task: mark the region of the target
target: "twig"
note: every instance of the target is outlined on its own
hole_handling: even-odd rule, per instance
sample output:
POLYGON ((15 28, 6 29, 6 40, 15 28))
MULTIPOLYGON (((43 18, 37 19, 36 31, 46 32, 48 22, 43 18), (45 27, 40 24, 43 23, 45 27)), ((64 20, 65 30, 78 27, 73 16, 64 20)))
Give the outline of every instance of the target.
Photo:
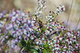
POLYGON ((68 26, 68 22, 70 17, 72 7, 73 3, 73 0, 72 1, 71 6, 68 17, 66 25, 66 28, 68 26))

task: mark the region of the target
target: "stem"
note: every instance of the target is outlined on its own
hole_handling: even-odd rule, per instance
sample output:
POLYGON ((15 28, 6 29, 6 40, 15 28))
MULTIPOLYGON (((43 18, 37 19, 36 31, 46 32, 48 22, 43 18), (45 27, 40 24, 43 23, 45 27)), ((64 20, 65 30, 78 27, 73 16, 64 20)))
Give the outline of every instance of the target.
MULTIPOLYGON (((75 29, 76 31, 79 24, 80 20, 80 19, 80 17, 77 23, 77 25, 75 29)), ((74 1, 77 2, 77 1, 78 0, 74 1)))
POLYGON ((66 25, 66 28, 68 26, 68 22, 70 17, 72 7, 73 3, 73 0, 72 1, 71 6, 68 17, 66 25))
POLYGON ((75 29, 76 31, 79 24, 80 20, 80 19, 80 17, 77 23, 77 25, 75 29))

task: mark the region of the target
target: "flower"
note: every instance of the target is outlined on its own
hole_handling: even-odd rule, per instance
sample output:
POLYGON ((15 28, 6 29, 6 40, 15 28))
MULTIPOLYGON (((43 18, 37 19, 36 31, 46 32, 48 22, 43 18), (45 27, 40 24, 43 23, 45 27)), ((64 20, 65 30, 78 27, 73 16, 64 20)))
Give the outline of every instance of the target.
MULTIPOLYGON (((19 44, 20 42, 21 46, 25 46, 23 48, 26 48, 27 47, 26 51, 28 49, 32 50, 30 49, 32 48, 38 50, 38 49, 41 50, 44 48, 45 49, 50 49, 52 51, 58 53, 56 52, 61 53, 60 51, 64 52, 66 53, 66 52, 70 53, 76 49, 78 49, 79 46, 77 37, 79 36, 79 31, 75 32, 76 31, 71 31, 67 28, 63 25, 65 24, 59 22, 57 18, 56 20, 55 16, 59 15, 61 12, 65 11, 65 7, 60 5, 55 12, 51 11, 50 11, 48 16, 46 16, 47 21, 43 27, 40 27, 39 21, 41 20, 38 20, 38 17, 42 17, 43 15, 43 10, 47 7, 45 6, 46 0, 38 0, 38 7, 36 8, 35 15, 33 15, 29 12, 26 13, 20 10, 16 10, 16 12, 14 9, 9 12, 11 13, 6 14, 0 13, 0 19, 4 18, 2 17, 4 16, 9 18, 8 21, 10 22, 5 24, 5 22, 4 21, 0 21, 0 28, 1 26, 0 31, 0 39, 1 43, 0 44, 5 44, 7 41, 7 45, 11 48, 15 48, 20 45, 19 44)), ((7 20, 7 19, 5 20, 6 22, 7 20)), ((26 49, 22 49, 24 50, 26 49)))

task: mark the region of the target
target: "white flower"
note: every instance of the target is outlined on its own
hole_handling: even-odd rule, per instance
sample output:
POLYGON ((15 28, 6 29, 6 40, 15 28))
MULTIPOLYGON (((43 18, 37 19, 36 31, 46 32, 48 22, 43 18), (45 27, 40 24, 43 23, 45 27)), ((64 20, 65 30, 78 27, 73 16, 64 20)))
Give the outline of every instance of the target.
POLYGON ((39 46, 35 46, 35 49, 38 50, 39 48, 39 46))
POLYGON ((5 36, 5 38, 8 38, 8 36, 5 36))
POLYGON ((54 49, 51 50, 54 51, 54 49))
POLYGON ((13 12, 13 15, 17 14, 15 13, 17 12, 13 12))
POLYGON ((26 30, 24 28, 24 34, 26 34, 26 30))
POLYGON ((29 37, 30 35, 31 34, 26 35, 29 37))
POLYGON ((61 40, 62 40, 62 38, 58 38, 61 40))
POLYGON ((52 31, 52 29, 49 30, 52 31))
POLYGON ((32 35, 31 37, 32 41, 34 38, 32 35))
POLYGON ((51 45, 50 43, 49 45, 51 45))
POLYGON ((36 44, 39 44, 39 42, 36 42, 36 44))
POLYGON ((6 39, 4 38, 1 40, 4 41, 6 39))
POLYGON ((54 43, 51 42, 50 44, 52 45, 54 43))
POLYGON ((32 23, 35 23, 35 21, 32 21, 32 23))
POLYGON ((41 39, 44 40, 44 37, 41 39))
POLYGON ((68 37, 70 35, 69 31, 68 33, 68 37))
POLYGON ((59 48, 57 47, 55 47, 55 50, 59 50, 59 48))
POLYGON ((19 36, 19 40, 20 39, 23 37, 19 36))
POLYGON ((25 12, 24 14, 22 11, 21 16, 25 16, 25 12))
POLYGON ((62 7, 65 12, 65 9, 64 4, 62 7))
POLYGON ((3 39, 3 36, 1 36, 1 39, 3 39))
POLYGON ((0 27, 3 27, 2 23, 1 25, 0 23, 0 27))
POLYGON ((13 46, 15 45, 11 45, 11 48, 15 47, 13 46))
POLYGON ((52 19, 49 20, 52 21, 52 19))
POLYGON ((16 18, 17 17, 12 17, 11 21, 14 22, 16 18))

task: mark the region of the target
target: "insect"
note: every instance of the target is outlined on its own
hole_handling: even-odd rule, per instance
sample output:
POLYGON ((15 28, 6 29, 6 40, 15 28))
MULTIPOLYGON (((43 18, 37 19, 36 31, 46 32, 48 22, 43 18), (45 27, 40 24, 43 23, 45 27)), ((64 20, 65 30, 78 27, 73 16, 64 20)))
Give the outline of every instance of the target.
POLYGON ((43 28, 43 24, 42 21, 39 20, 39 27, 40 29, 43 28))

